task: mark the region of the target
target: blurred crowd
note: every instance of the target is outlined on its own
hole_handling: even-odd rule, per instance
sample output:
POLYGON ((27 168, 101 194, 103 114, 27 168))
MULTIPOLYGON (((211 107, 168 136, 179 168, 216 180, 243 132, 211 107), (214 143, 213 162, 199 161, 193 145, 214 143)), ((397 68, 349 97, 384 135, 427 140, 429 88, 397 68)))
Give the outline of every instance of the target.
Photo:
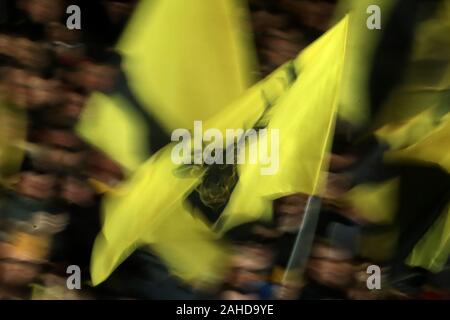
POLYGON ((90 178, 112 185, 121 178, 120 168, 111 160, 86 146, 74 132, 73 128, 79 117, 87 96, 94 90, 102 90, 110 85, 115 70, 109 52, 134 6, 134 1, 80 2, 84 10, 85 30, 70 30, 66 26, 66 2, 50 0, 2 1, 2 20, 0 26, 1 102, 1 133, 2 145, 6 146, 1 155, 2 168, 0 222, 1 229, 0 248, 0 297, 7 299, 21 299, 44 295, 54 298, 77 297, 73 292, 58 289, 59 285, 66 289, 66 266, 77 265, 82 269, 83 282, 88 279, 89 262, 93 241, 99 230, 99 212, 98 208, 101 191, 95 188, 90 178), (43 291, 39 288, 50 288, 43 291))
MULTIPOLYGON (((331 158, 330 178, 313 244, 302 277, 286 278, 286 272, 299 225, 302 221, 308 197, 299 193, 274 201, 275 220, 271 224, 249 223, 232 230, 227 236, 235 245, 230 274, 217 292, 198 292, 174 279, 155 255, 137 250, 107 282, 98 287, 89 286, 89 264, 93 242, 100 229, 100 202, 102 194, 112 189, 123 177, 120 166, 99 151, 92 148, 78 137, 74 129, 88 95, 94 91, 109 92, 118 76, 120 60, 112 49, 138 1, 132 0, 79 1, 51 0, 2 0, 0 16, 0 105, 1 184, 0 205, 0 299, 84 299, 107 298, 189 298, 198 297, 234 299, 364 299, 449 298, 448 276, 441 281, 421 268, 399 272, 408 279, 379 290, 368 290, 366 284, 369 275, 366 271, 369 265, 378 264, 383 268, 383 278, 390 270, 362 255, 356 246, 363 228, 377 241, 372 234, 371 222, 361 217, 352 207, 346 206, 337 200, 355 184, 337 173, 365 158, 372 145, 349 151, 345 143, 350 134, 344 125, 336 131, 335 144, 331 158), (81 30, 67 30, 65 9, 68 4, 78 4, 82 7, 83 26, 81 30), (80 265, 83 290, 69 290, 66 286, 68 265, 80 265)), ((254 36, 258 51, 261 75, 266 75, 285 62, 297 56, 298 52, 327 30, 335 9, 336 1, 288 0, 250 0, 254 36)))

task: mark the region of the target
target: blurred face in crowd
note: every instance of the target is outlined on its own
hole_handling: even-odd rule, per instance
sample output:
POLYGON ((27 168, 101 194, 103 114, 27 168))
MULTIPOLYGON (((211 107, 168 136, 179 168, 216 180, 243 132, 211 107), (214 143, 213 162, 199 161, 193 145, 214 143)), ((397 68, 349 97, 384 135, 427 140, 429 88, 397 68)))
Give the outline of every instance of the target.
POLYGON ((55 124, 59 126, 66 127, 72 127, 78 120, 82 110, 84 103, 85 98, 79 94, 75 93, 66 92, 64 95, 64 101, 61 105, 56 105, 49 109, 46 118, 49 123, 55 124))
POLYGON ((2 83, 5 96, 9 101, 17 106, 25 108, 34 109, 44 106, 57 104, 61 97, 59 90, 59 84, 57 81, 50 79, 48 80, 32 74, 22 69, 16 68, 12 68, 6 70, 2 83))
POLYGON ((267 268, 270 264, 272 260, 273 256, 271 251, 265 246, 254 244, 247 244, 249 245, 237 246, 237 254, 233 257, 232 262, 233 267, 247 269, 251 270, 255 270, 267 268))
POLYGON ((270 33, 265 42, 267 49, 265 52, 269 61, 273 64, 278 66, 291 59, 295 58, 301 49, 301 46, 294 41, 293 40, 297 37, 299 37, 295 31, 284 31, 273 29, 270 33))
POLYGON ((34 166, 42 170, 53 170, 59 172, 64 172, 72 170, 80 170, 85 160, 85 156, 84 152, 73 152, 58 148, 50 147, 45 149, 45 151, 39 154, 33 161, 34 166))
POLYGON ((90 176, 110 186, 113 186, 123 179, 123 174, 120 166, 106 156, 100 153, 96 152, 90 152, 87 158, 87 168, 89 176, 90 176))
POLYGON ((48 66, 50 60, 44 45, 38 42, 35 42, 23 37, 12 37, 4 34, 0 34, 0 54, 13 58, 25 66, 32 69, 40 69, 48 66))
POLYGON ((36 133, 34 139, 37 144, 43 148, 32 155, 33 164, 42 170, 51 170, 62 171, 79 170, 83 164, 86 156, 82 148, 83 147, 82 142, 74 133, 68 130, 60 130, 55 129, 51 130, 41 130, 36 133))
POLYGON ((4 242, 0 242, 0 258, 6 259, 10 259, 12 260, 0 261, 0 283, 7 286, 19 287, 24 286, 32 282, 36 278, 40 271, 41 267, 37 264, 31 262, 27 262, 30 257, 27 251, 20 248, 12 244, 4 242))
POLYGON ((31 172, 26 172, 21 175, 21 178, 17 188, 17 191, 21 194, 28 197, 37 199, 41 200, 45 200, 53 197, 55 193, 54 189, 56 184, 56 180, 54 176, 49 174, 42 174, 31 172))
POLYGON ((79 72, 77 73, 76 80, 80 86, 84 87, 88 91, 92 91, 96 90, 100 91, 107 90, 111 89, 114 84, 117 74, 117 70, 109 65, 98 64, 90 62, 85 62, 81 64, 79 72))
POLYGON ((67 93, 66 96, 67 100, 65 105, 64 105, 62 109, 62 113, 68 117, 75 119, 78 119, 80 114, 81 114, 82 109, 85 102, 85 97, 79 94, 75 93, 67 93))
POLYGON ((51 145, 56 147, 60 147, 70 149, 75 149, 80 148, 82 143, 80 139, 77 135, 72 132, 68 130, 51 129, 47 130, 43 130, 38 133, 37 141, 41 143, 51 145))
POLYGON ((59 84, 57 81, 49 79, 49 80, 45 79, 35 76, 31 76, 28 80, 29 91, 28 98, 28 107, 32 109, 38 108, 43 106, 56 104, 61 98, 59 90, 58 91, 59 84))
POLYGON ((4 95, 8 101, 17 106, 22 108, 26 108, 27 104, 28 85, 29 73, 22 69, 10 68, 5 71, 4 76, 2 80, 2 90, 4 95))
POLYGON ((109 1, 105 3, 105 7, 107 11, 109 17, 113 23, 118 23, 122 21, 127 17, 128 17, 131 12, 133 7, 133 3, 127 3, 115 1, 109 1))
POLYGON ((9 55, 10 50, 11 46, 11 40, 9 36, 4 34, 1 34, 0 32, 0 54, 9 55))
POLYGON ((44 48, 43 45, 37 42, 34 42, 26 38, 18 38, 13 41, 13 45, 11 49, 13 50, 14 56, 20 63, 28 67, 36 69, 42 68, 48 65, 49 61, 44 48))
POLYGON ((63 183, 62 190, 62 198, 68 202, 73 203, 80 206, 90 205, 93 201, 94 197, 94 192, 91 186, 84 181, 72 177, 68 177, 63 183))
POLYGON ((355 268, 349 259, 349 255, 345 250, 320 243, 316 243, 313 247, 312 253, 307 265, 306 272, 309 277, 319 283, 332 288, 341 289, 345 289, 352 285, 354 280, 355 268))
POLYGON ((294 231, 298 229, 303 218, 305 208, 307 203, 308 197, 306 194, 295 194, 275 200, 274 205, 274 210, 277 222, 278 227, 281 231, 288 232, 294 231))
POLYGON ((268 276, 268 270, 273 260, 273 253, 271 249, 266 246, 254 244, 247 244, 247 245, 236 246, 236 253, 233 257, 231 263, 231 269, 232 271, 228 279, 228 283, 233 287, 249 290, 255 289, 255 286, 262 281, 266 281, 268 276))
POLYGON ((252 16, 253 22, 253 31, 256 33, 260 33, 265 31, 269 29, 279 29, 284 28, 287 20, 286 16, 278 14, 274 14, 263 10, 255 12, 252 16))
POLYGON ((60 0, 25 0, 23 7, 27 12, 33 21, 43 23, 51 22, 60 20, 63 13, 63 2, 60 0))

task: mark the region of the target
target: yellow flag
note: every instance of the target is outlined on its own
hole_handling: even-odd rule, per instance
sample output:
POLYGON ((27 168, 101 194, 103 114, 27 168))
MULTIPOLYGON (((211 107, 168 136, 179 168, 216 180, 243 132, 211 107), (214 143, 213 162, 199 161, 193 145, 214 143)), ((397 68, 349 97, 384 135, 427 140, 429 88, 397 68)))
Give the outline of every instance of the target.
POLYGON ((172 162, 170 156, 171 148, 167 147, 160 151, 138 170, 130 181, 123 185, 118 194, 108 196, 103 203, 104 220, 102 230, 95 243, 92 255, 91 268, 92 281, 94 285, 103 282, 119 264, 139 245, 150 244, 170 266, 173 273, 185 280, 194 282, 200 279, 209 282, 214 281, 219 269, 223 268, 223 256, 225 252, 220 245, 214 242, 214 234, 205 226, 200 223, 188 212, 182 207, 183 190, 191 190, 197 182, 202 172, 200 171, 182 179, 175 177, 174 172, 177 166, 172 162))
POLYGON ((269 124, 269 129, 280 129, 280 135, 279 171, 272 175, 262 176, 268 188, 264 191, 263 195, 283 195, 300 192, 312 195, 319 195, 323 186, 323 173, 328 169, 328 157, 332 141, 340 94, 340 88, 346 57, 349 18, 347 15, 342 21, 309 47, 300 56, 300 61, 303 54, 315 57, 299 68, 299 78, 279 103, 279 106, 269 124))
POLYGON ((415 267, 421 267, 436 273, 442 271, 446 264, 450 255, 450 206, 447 206, 443 213, 435 223, 431 227, 415 247, 406 261, 408 265, 415 267))
POLYGON ((419 25, 413 47, 411 60, 403 83, 393 93, 386 103, 378 121, 382 125, 375 133, 378 138, 390 145, 390 151, 385 155, 388 160, 426 161, 437 164, 448 170, 450 169, 449 159, 446 151, 449 147, 448 136, 450 132, 449 117, 450 105, 450 39, 448 35, 450 31, 450 0, 445 0, 440 2, 434 15, 419 25))
MULTIPOLYGON (((314 194, 320 192, 321 177, 326 165, 326 154, 330 144, 337 107, 338 89, 344 61, 348 20, 344 20, 302 54, 297 61, 282 66, 266 79, 248 90, 242 97, 204 124, 204 129, 215 128, 224 133, 227 129, 250 129, 267 120, 269 129, 280 129, 280 169, 278 173, 263 179, 259 177, 262 164, 243 164, 239 170, 240 175, 238 187, 241 191, 235 190, 224 214, 227 218, 225 226, 236 223, 231 218, 238 217, 238 224, 245 220, 259 219, 264 212, 268 198, 287 193, 303 192, 314 194), (297 184, 297 176, 288 176, 290 170, 299 175, 305 175, 305 179, 297 184), (296 82, 291 73, 300 72, 296 82), (259 205, 249 208, 249 204, 259 205)), ((171 157, 173 143, 160 151, 138 169, 131 180, 123 185, 118 195, 110 195, 105 200, 103 210, 105 214, 102 231, 96 241, 93 252, 91 270, 93 283, 97 284, 105 280, 111 273, 137 246, 147 244, 165 261, 174 274, 192 283, 217 281, 223 273, 227 248, 220 240, 220 228, 209 228, 199 213, 185 202, 186 197, 201 183, 207 167, 203 166, 180 166, 173 163, 171 157)))
POLYGON ((256 164, 246 163, 239 168, 239 181, 222 216, 217 225, 218 229, 223 232, 242 223, 271 217, 271 200, 294 193, 303 193, 311 195, 319 195, 322 190, 324 177, 328 167, 328 157, 334 132, 334 126, 338 109, 338 104, 346 54, 349 19, 347 15, 343 20, 302 52, 295 62, 298 78, 284 95, 279 98, 271 113, 267 128, 267 137, 257 140, 258 151, 265 149, 273 160, 272 168, 267 168, 267 164, 259 160, 256 164), (279 133, 279 139, 272 139, 277 129, 279 133), (274 169, 270 173, 267 169, 274 169))
MULTIPOLYGON (((172 162, 171 154, 175 143, 168 145, 150 158, 113 194, 106 194, 103 203, 103 223, 102 230, 96 240, 92 254, 91 267, 92 283, 96 285, 106 280, 116 267, 134 251, 137 246, 149 244, 168 265, 172 272, 186 281, 194 282, 203 281, 213 283, 219 279, 222 272, 227 251, 223 244, 213 240, 218 237, 203 222, 199 216, 184 204, 185 197, 200 183, 205 170, 201 167, 194 166, 180 172, 180 167, 172 162)), ((251 128, 264 112, 268 103, 275 100, 285 91, 289 84, 288 78, 289 70, 288 65, 281 67, 270 76, 247 91, 243 96, 226 108, 219 114, 204 123, 204 129, 215 128, 225 133, 226 129, 239 128, 251 128)))
POLYGON ((376 224, 390 224, 394 221, 398 206, 397 200, 399 189, 399 178, 394 178, 392 179, 378 183, 367 183, 356 186, 349 191, 343 198, 343 201, 358 212, 358 216, 371 223, 376 224))
POLYGON ((195 120, 206 120, 236 99, 254 82, 254 53, 251 36, 247 25, 248 21, 247 9, 242 1, 236 0, 141 0, 117 47, 123 59, 122 68, 126 77, 126 83, 134 97, 130 99, 127 95, 122 93, 122 97, 127 96, 128 102, 115 96, 106 96, 95 93, 89 100, 77 130, 84 139, 104 152, 130 172, 150 156, 152 130, 144 132, 142 124, 143 113, 153 121, 143 121, 148 126, 157 126, 169 137, 171 131, 177 128, 191 128, 195 120))
POLYGON ((441 102, 443 95, 447 94, 450 87, 450 37, 448 36, 450 32, 450 0, 444 0, 439 2, 438 6, 435 11, 434 15, 422 22, 418 25, 412 45, 411 57, 404 75, 403 80, 384 103, 374 125, 378 128, 386 124, 394 122, 404 121, 416 116, 430 108, 438 106, 441 102))
POLYGON ((450 148, 450 114, 447 114, 433 131, 415 143, 403 149, 386 153, 386 158, 389 160, 420 161, 437 164, 449 172, 450 172, 450 148))
POLYGON ((126 173, 132 172, 149 157, 147 144, 148 128, 146 122, 136 114, 128 101, 120 95, 111 96, 99 92, 95 92, 90 96, 76 130, 90 143, 101 150, 125 169, 126 173))
POLYGON ((416 143, 433 132, 440 120, 440 116, 437 107, 432 107, 409 119, 401 121, 389 123, 374 132, 377 138, 385 143, 389 144, 390 150, 398 150, 406 148, 416 143))
POLYGON ((179 0, 150 0, 142 2, 119 44, 117 49, 125 56, 124 69, 139 100, 156 115, 169 130, 176 128, 190 128, 194 120, 204 120, 221 110, 235 99, 253 83, 253 54, 248 26, 248 16, 244 2, 236 0, 214 0, 210 1, 196 0, 189 1, 179 0))
POLYGON ((349 27, 347 55, 339 104, 339 118, 356 126, 363 126, 368 124, 370 120, 369 83, 371 70, 376 50, 383 33, 383 29, 379 30, 372 30, 366 27, 367 21, 370 16, 367 11, 369 7, 374 5, 379 7, 381 11, 382 21, 382 27, 388 20, 393 8, 398 0, 340 0, 336 10, 336 18, 340 19, 345 14, 349 14, 349 27))

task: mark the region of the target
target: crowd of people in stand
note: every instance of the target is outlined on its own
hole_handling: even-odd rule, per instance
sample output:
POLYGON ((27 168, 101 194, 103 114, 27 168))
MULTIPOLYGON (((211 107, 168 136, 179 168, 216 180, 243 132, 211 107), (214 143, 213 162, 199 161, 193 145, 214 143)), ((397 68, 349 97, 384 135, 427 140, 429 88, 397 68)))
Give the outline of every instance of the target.
MULTIPOLYGON (((119 73, 117 56, 113 48, 136 4, 136 0, 76 1, 82 8, 83 26, 82 30, 69 30, 66 26, 66 0, 19 0, 1 2, 0 34, 0 144, 5 147, 0 162, 0 299, 182 298, 198 297, 232 299, 364 299, 426 297, 428 291, 424 285, 430 279, 423 276, 417 290, 398 292, 394 290, 367 290, 367 267, 374 263, 358 256, 354 247, 359 230, 370 223, 363 220, 350 208, 337 205, 335 200, 350 188, 339 172, 364 156, 360 150, 346 150, 345 143, 348 133, 344 124, 341 133, 337 130, 331 164, 331 177, 309 259, 303 270, 304 276, 286 280, 285 276, 298 228, 302 221, 308 199, 306 195, 296 194, 274 201, 275 218, 272 224, 249 223, 232 230, 228 236, 233 241, 234 251, 230 273, 218 292, 199 292, 185 286, 174 278, 154 254, 137 250, 107 282, 98 287, 89 286, 89 265, 93 242, 100 229, 100 206, 102 194, 119 183, 123 177, 120 167, 112 160, 80 139, 73 130, 89 94, 94 91, 108 91, 119 73), (66 285, 68 265, 78 265, 82 271, 83 290, 69 290, 66 285)), ((327 30, 337 1, 250 0, 252 24, 262 76, 267 75, 283 63, 295 57, 301 50, 327 30)), ((450 297, 444 293, 432 291, 440 297, 450 297)))

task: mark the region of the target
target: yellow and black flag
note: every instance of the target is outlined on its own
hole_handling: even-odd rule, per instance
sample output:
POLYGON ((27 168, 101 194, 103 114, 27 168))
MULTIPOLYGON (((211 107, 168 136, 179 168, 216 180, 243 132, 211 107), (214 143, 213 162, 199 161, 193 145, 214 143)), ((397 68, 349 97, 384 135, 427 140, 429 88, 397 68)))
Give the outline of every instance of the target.
MULTIPOLYGON (((267 135, 254 139, 240 151, 246 153, 253 143, 262 148, 272 132, 279 129, 279 139, 267 151, 279 164, 270 175, 260 176, 266 164, 261 161, 255 163, 245 162, 241 164, 183 165, 175 164, 170 157, 175 143, 161 150, 139 168, 130 180, 122 186, 119 194, 107 196, 103 205, 104 217, 103 228, 94 245, 91 267, 93 285, 103 282, 124 259, 138 246, 149 245, 169 267, 173 274, 192 284, 217 282, 226 270, 228 249, 220 237, 223 232, 244 222, 271 217, 271 200, 281 195, 302 192, 314 195, 320 193, 327 164, 327 151, 331 144, 347 43, 348 21, 348 16, 302 53, 296 60, 281 67, 270 76, 250 89, 239 99, 221 112, 204 123, 203 129, 216 128, 220 133, 230 129, 254 130, 257 134, 260 130, 267 129, 267 135), (217 174, 221 179, 223 188, 217 188, 217 183, 207 183, 217 174)), ((251 136, 233 141, 233 147, 251 136)), ((224 144, 224 149, 229 151, 230 145, 224 144)))
POLYGON ((273 200, 291 194, 302 193, 314 196, 320 195, 323 191, 325 174, 328 169, 328 158, 334 133, 334 127, 337 116, 341 82, 346 58, 348 27, 349 19, 347 15, 342 21, 303 51, 293 63, 298 77, 286 93, 282 95, 271 109, 267 126, 267 137, 258 138, 258 152, 265 151, 273 162, 268 164, 260 158, 256 164, 246 163, 239 167, 239 180, 227 206, 219 219, 218 229, 223 232, 242 223, 270 217, 273 200), (273 139, 277 130, 279 138, 273 139))
MULTIPOLYGON (((91 267, 92 283, 96 285, 106 280, 116 267, 130 255, 138 246, 149 245, 166 262, 173 274, 190 283, 202 282, 213 283, 219 279, 226 268, 227 247, 219 240, 219 236, 214 232, 185 200, 201 183, 205 174, 206 168, 202 166, 188 166, 176 164, 172 159, 172 152, 176 144, 172 143, 159 151, 148 160, 113 194, 106 195, 103 204, 103 224, 101 233, 97 236, 92 255, 91 267)), ((291 64, 280 68, 267 78, 248 90, 244 95, 220 113, 203 124, 204 129, 214 128, 223 132, 233 128, 251 128, 263 114, 268 104, 268 99, 265 93, 275 100, 289 87, 291 64)))

